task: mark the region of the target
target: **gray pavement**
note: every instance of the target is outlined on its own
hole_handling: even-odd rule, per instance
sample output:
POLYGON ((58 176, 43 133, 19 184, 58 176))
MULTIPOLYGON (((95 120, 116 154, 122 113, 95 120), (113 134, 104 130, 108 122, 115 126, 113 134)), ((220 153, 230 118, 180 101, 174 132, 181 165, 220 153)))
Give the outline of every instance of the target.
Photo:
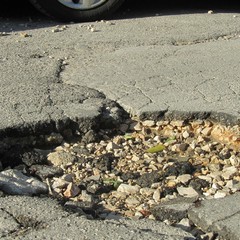
MULTIPOLYGON (((240 124, 240 109, 239 105, 240 95, 239 67, 240 59, 239 53, 240 15, 233 13, 197 14, 170 15, 136 19, 116 20, 109 22, 70 24, 62 28, 51 24, 25 23, 30 27, 13 26, 6 20, 1 22, 1 30, 6 32, 7 36, 0 36, 0 129, 1 139, 8 136, 40 134, 76 127, 89 129, 94 126, 102 115, 103 108, 107 109, 110 105, 110 100, 115 101, 129 113, 144 118, 209 118, 229 124, 240 124)), ((90 221, 64 211, 56 201, 49 199, 8 196, 0 199, 0 229, 1 239, 36 239, 96 239, 96 235, 100 239, 195 239, 190 234, 180 229, 171 227, 158 222, 149 221, 90 221)), ((190 211, 189 216, 194 223, 206 231, 215 231, 224 239, 239 240, 239 193, 221 200, 205 201, 201 206, 190 211)))
POLYGON ((84 217, 68 213, 62 209, 60 205, 57 201, 46 198, 22 197, 7 197, 5 198, 0 198, 0 203, 4 214, 1 214, 0 221, 0 234, 0 239, 73 239, 95 239, 97 238, 102 240, 107 239, 153 239, 170 240, 195 239, 192 235, 180 229, 171 227, 161 222, 149 221, 144 220, 140 221, 129 220, 123 219, 119 221, 111 220, 100 221, 92 220, 88 220, 84 217), (30 232, 28 228, 32 228, 30 232))
POLYGON ((239 239, 240 233, 239 231, 240 227, 240 209, 239 204, 240 198, 240 194, 237 193, 233 195, 223 199, 203 201, 201 207, 197 208, 192 208, 189 212, 189 218, 195 223, 202 229, 207 232, 218 232, 223 239, 228 239, 235 240, 239 239))

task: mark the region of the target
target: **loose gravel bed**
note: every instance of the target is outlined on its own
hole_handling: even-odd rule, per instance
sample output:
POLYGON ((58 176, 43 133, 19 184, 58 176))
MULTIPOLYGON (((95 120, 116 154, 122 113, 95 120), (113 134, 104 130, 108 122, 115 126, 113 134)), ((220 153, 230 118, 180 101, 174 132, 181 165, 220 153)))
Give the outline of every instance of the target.
MULTIPOLYGON (((156 122, 151 120, 142 121, 131 119, 120 125, 118 130, 119 134, 110 139, 109 134, 110 130, 100 130, 97 135, 102 140, 96 141, 96 134, 90 130, 81 141, 65 142, 60 134, 53 134, 45 137, 45 142, 59 144, 53 149, 40 149, 35 146, 34 150, 24 152, 21 156, 22 164, 15 164, 14 168, 22 170, 26 174, 36 177, 47 184, 49 189, 49 195, 59 199, 68 210, 87 215, 91 218, 106 219, 117 219, 123 217, 138 218, 146 218, 158 220, 175 225, 179 224, 187 228, 193 229, 186 216, 178 211, 176 215, 167 213, 161 206, 171 201, 182 199, 182 203, 200 204, 203 199, 222 198, 240 190, 240 126, 227 127, 207 120, 183 121, 160 121, 156 122)), ((4 156, 2 162, 4 166, 4 156)))

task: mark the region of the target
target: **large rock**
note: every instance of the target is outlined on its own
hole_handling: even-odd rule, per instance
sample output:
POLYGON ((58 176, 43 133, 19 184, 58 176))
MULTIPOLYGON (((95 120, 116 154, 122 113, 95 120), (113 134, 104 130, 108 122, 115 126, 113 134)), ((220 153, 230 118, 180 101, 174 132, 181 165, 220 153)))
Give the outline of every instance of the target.
POLYGON ((43 194, 48 192, 48 188, 46 184, 40 181, 35 178, 24 175, 21 171, 13 169, 11 169, 4 171, 0 172, 0 190, 8 194, 17 195, 36 195, 43 194))

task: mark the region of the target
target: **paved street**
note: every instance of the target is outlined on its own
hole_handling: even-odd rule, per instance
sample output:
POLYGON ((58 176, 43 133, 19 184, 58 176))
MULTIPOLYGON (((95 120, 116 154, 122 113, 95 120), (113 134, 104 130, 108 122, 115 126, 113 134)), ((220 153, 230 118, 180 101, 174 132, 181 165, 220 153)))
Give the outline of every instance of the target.
MULTIPOLYGON (((175 7, 164 5, 162 11, 159 3, 155 8, 153 0, 146 9, 143 3, 134 11, 132 3, 126 3, 112 20, 87 23, 59 23, 48 19, 35 12, 28 4, 22 14, 15 11, 5 12, 10 6, 6 3, 3 8, 4 12, 0 12, 0 139, 19 135, 42 134, 74 127, 76 123, 90 128, 102 113, 102 109, 112 101, 116 102, 131 115, 149 119, 170 119, 207 118, 231 125, 240 124, 240 66, 239 50, 240 46, 240 8, 234 10, 235 5, 221 9, 209 9, 209 5, 198 5, 189 7, 186 2, 181 6, 175 7), (213 10, 213 14, 208 14, 208 10, 213 10)), ((116 222, 90 222, 81 218, 77 218, 62 211, 57 203, 49 200, 53 210, 52 216, 47 219, 35 219, 35 221, 49 224, 49 228, 41 227, 31 232, 22 239, 71 239, 79 239, 79 225, 89 226, 81 232, 87 235, 85 239, 95 239, 95 235, 99 234, 99 239, 129 239, 195 239, 191 235, 180 229, 173 229, 159 223, 143 223, 125 222, 120 225, 116 222), (63 236, 58 229, 68 228, 70 235, 63 236), (96 233, 90 230, 96 228, 96 233)), ((239 194, 234 197, 230 197, 220 203, 230 207, 231 211, 215 213, 216 221, 209 219, 209 227, 204 222, 212 211, 213 204, 207 204, 191 211, 192 220, 198 222, 205 231, 215 231, 225 239, 237 240, 239 236, 239 210, 235 208, 239 194), (226 219, 235 223, 231 225, 226 219)), ((0 211, 5 212, 0 218, 0 235, 2 239, 9 239, 6 231, 17 231, 21 223, 15 219, 16 212, 25 212, 29 210, 15 209, 23 199, 19 197, 8 197, 9 201, 0 198, 0 211)), ((33 213, 40 218, 42 209, 35 208, 36 202, 44 207, 44 202, 38 199, 24 198, 33 213)), ((49 214, 45 213, 44 218, 49 214)))

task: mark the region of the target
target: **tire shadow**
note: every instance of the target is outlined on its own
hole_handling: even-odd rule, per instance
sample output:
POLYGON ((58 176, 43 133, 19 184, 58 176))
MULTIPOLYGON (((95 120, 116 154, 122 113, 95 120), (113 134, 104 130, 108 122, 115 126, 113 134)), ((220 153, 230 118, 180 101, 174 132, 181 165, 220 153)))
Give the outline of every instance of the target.
POLYGON ((148 0, 146 5, 146 1, 133 0, 127 0, 123 5, 118 11, 114 18, 117 19, 140 18, 149 17, 159 15, 173 15, 188 14, 205 13, 211 10, 217 13, 240 13, 240 2, 235 0, 225 1, 227 0, 212 1, 214 0, 170 0, 166 1, 162 0, 160 1, 152 0, 148 0))
MULTIPOLYGON (((118 11, 109 18, 114 20, 121 19, 126 19, 141 18, 150 17, 158 15, 173 15, 188 14, 205 13, 209 10, 212 10, 217 13, 240 13, 240 1, 232 0, 221 0, 217 1, 207 0, 170 0, 166 1, 162 0, 150 0, 146 1, 132 0, 127 0, 118 11)), ((23 31, 26 29, 33 29, 54 26, 60 24, 64 24, 58 21, 53 20, 45 16, 40 13, 26 0, 1 0, 0 17, 0 32, 23 31)))

